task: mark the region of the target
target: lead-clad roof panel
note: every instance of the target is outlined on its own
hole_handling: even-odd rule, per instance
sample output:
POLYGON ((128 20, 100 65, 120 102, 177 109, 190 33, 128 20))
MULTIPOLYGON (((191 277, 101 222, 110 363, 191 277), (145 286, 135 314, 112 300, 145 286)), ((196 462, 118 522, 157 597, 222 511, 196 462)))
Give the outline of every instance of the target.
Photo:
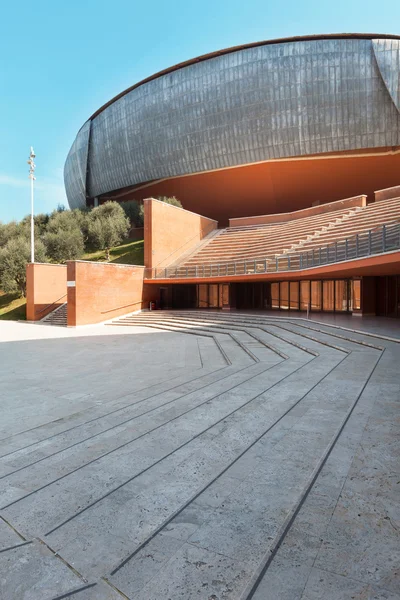
POLYGON ((88 154, 88 150, 90 138, 91 121, 87 121, 80 130, 68 154, 64 169, 64 179, 68 201, 71 209, 76 208, 82 208, 86 206, 86 186, 88 154))
MULTIPOLYGON (((329 39, 296 41, 243 49, 188 65, 144 83, 113 102, 92 120, 88 160, 87 194, 91 197, 147 181, 261 161, 323 153, 399 144, 399 114, 382 78, 371 39, 329 39)), ((385 69, 393 82, 399 73, 398 62, 385 69)), ((385 65, 394 59, 391 45, 392 58, 385 56, 385 65)), ((391 82, 391 90, 399 89, 391 82)))
POLYGON ((397 109, 400 114, 400 40, 390 39, 374 39, 372 43, 377 64, 383 80, 390 95, 397 109))

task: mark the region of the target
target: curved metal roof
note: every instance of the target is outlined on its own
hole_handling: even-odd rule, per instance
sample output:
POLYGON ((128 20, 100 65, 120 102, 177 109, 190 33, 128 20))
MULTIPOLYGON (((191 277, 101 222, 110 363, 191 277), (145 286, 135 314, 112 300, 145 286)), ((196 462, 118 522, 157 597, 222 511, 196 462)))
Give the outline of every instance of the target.
POLYGON ((306 36, 245 45, 209 54, 165 70, 129 88, 98 110, 79 131, 66 160, 64 175, 67 194, 70 206, 85 206, 86 199, 151 181, 277 159, 387 147, 400 146, 400 36, 365 34, 339 34, 327 36, 306 36))
POLYGON ((328 39, 400 39, 399 35, 371 33, 342 33, 338 34, 320 34, 288 37, 256 42, 235 46, 205 54, 182 62, 160 71, 140 81, 121 92, 104 104, 91 115, 88 120, 92 120, 105 109, 117 100, 136 88, 155 79, 173 72, 177 70, 194 64, 241 50, 268 45, 285 43, 307 41, 316 41, 328 39))

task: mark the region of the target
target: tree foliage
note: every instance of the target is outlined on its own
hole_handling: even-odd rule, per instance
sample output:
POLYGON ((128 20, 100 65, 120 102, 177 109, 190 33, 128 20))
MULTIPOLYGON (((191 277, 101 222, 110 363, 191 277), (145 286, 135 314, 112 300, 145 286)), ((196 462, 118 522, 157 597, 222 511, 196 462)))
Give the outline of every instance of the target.
POLYGON ((174 196, 169 197, 167 196, 158 196, 157 199, 158 200, 177 207, 182 208, 182 205, 180 201, 174 196))
POLYGON ((53 212, 48 221, 46 231, 43 236, 43 241, 45 245, 47 254, 52 261, 59 263, 63 263, 68 260, 72 260, 80 258, 84 252, 84 236, 83 232, 86 227, 85 222, 87 217, 78 210, 69 211, 65 210, 58 210, 53 212))
MULTIPOLYGON (((183 208, 181 202, 174 196, 170 197, 166 196, 158 196, 156 199, 167 204, 168 204, 181 208, 183 208)), ((136 226, 143 226, 144 222, 144 206, 142 203, 139 208, 139 216, 141 224, 136 226)))
MULTIPOLYGON (((22 296, 26 296, 26 265, 30 260, 30 240, 24 235, 18 235, 9 239, 4 246, 0 248, 0 289, 7 293, 18 293, 22 296)), ((38 263, 47 261, 43 243, 39 239, 35 243, 35 259, 38 263)))
MULTIPOLYGON (((35 262, 53 262, 60 263, 80 258, 83 254, 87 245, 100 250, 106 250, 108 261, 110 257, 110 248, 120 243, 127 237, 130 227, 130 219, 126 215, 122 207, 117 202, 108 202, 90 211, 86 210, 67 210, 61 205, 49 215, 45 214, 39 214, 34 216, 35 240, 35 262)), ((13 221, 6 224, 0 223, 0 289, 7 293, 18 293, 24 296, 26 292, 26 265, 30 260, 30 232, 31 222, 29 214, 19 222, 13 221)), ((140 209, 136 202, 130 208, 130 217, 140 223, 140 209)))
POLYGON ((110 259, 110 248, 122 242, 128 235, 130 227, 130 221, 120 204, 113 202, 107 202, 104 204, 95 208, 89 213, 88 220, 88 230, 89 240, 95 249, 106 251, 106 255, 108 262, 110 259))
POLYGON ((136 227, 143 227, 143 215, 142 206, 139 202, 135 200, 130 200, 132 201, 127 201, 122 203, 121 205, 126 215, 130 220, 131 224, 136 227))

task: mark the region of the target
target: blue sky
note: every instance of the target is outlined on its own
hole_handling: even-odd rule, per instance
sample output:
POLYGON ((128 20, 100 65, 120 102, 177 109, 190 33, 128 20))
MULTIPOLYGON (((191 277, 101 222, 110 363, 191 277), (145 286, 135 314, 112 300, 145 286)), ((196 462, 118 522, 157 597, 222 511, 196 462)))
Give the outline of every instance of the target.
POLYGON ((400 34, 400 0, 336 0, 332 2, 317 0, 207 0, 198 3, 191 0, 153 0, 149 2, 134 0, 70 0, 66 2, 37 0, 27 3, 15 1, 2 3, 0 38, 0 221, 19 219, 29 212, 29 186, 27 161, 30 145, 34 146, 37 157, 35 212, 49 212, 60 203, 67 205, 62 176, 64 161, 78 129, 96 109, 119 92, 157 71, 200 54, 243 43, 295 35, 346 32, 368 32, 400 34))

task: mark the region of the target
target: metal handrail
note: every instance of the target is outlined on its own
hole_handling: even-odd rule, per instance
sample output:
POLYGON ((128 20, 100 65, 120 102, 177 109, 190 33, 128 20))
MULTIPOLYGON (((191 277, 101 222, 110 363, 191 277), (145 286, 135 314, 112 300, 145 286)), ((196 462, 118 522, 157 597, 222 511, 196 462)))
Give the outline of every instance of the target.
POLYGON ((301 252, 289 253, 260 258, 245 259, 215 264, 208 264, 147 269, 145 271, 145 279, 180 279, 193 278, 197 279, 244 275, 252 275, 292 271, 299 271, 314 267, 346 261, 389 252, 400 249, 400 222, 391 224, 385 224, 341 240, 336 240, 330 244, 301 252))
POLYGON ((133 303, 130 303, 127 305, 120 306, 118 307, 103 311, 100 311, 101 314, 106 314, 110 312, 114 312, 117 310, 119 310, 127 308, 131 306, 134 306, 138 304, 143 304, 143 300, 138 301, 133 303))
POLYGON ((35 311, 35 315, 38 315, 45 311, 49 308, 58 303, 59 301, 60 300, 67 296, 67 293, 65 293, 65 294, 56 300, 45 307, 37 311, 35 311))

